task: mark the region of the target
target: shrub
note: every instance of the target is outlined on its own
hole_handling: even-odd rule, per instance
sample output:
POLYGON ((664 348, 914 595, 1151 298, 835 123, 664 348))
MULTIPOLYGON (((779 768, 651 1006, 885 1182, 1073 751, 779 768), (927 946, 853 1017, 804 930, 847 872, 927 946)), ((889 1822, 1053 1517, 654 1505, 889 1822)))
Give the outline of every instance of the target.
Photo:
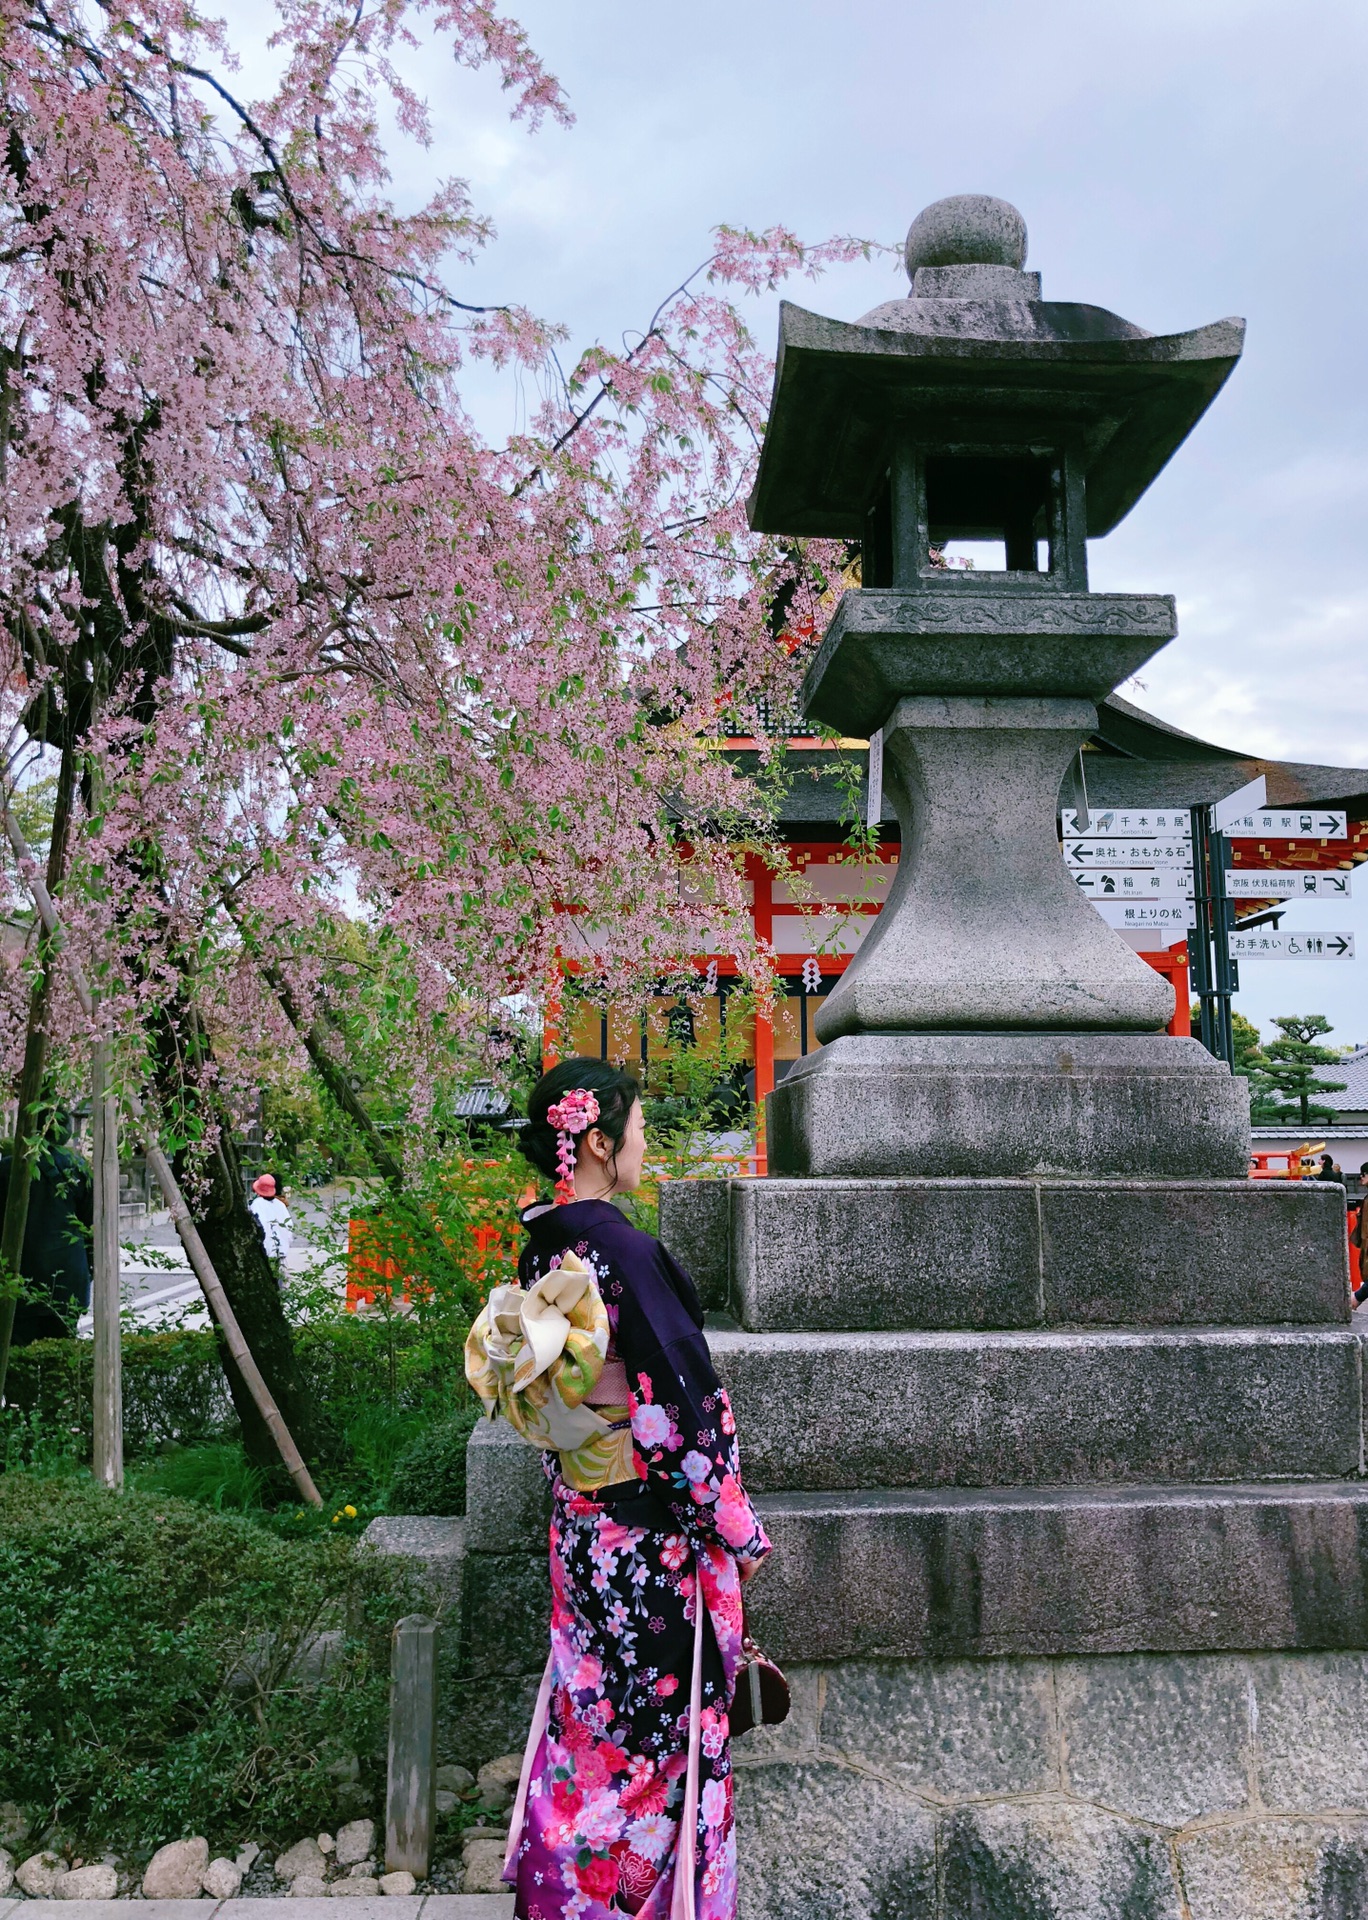
POLYGON ((438 1516, 460 1515, 466 1511, 466 1446, 479 1414, 479 1407, 471 1406, 429 1427, 415 1438, 398 1458, 394 1468, 387 1502, 390 1513, 438 1516))
POLYGON ((214 1846, 252 1837, 291 1838, 330 1819, 337 1786, 328 1764, 353 1753, 376 1780, 382 1776, 388 1692, 388 1630, 417 1600, 403 1567, 326 1537, 287 1541, 232 1513, 215 1513, 162 1493, 109 1494, 86 1480, 12 1472, 0 1477, 0 1698, 6 1702, 0 1752, 0 1797, 28 1808, 39 1831, 51 1820, 81 1833, 85 1848, 108 1843, 143 1854, 167 1840, 203 1832, 214 1846), (308 1679, 305 1656, 323 1632, 333 1636, 324 1677, 308 1679))
MULTIPOLYGON (((300 1364, 317 1407, 329 1466, 348 1463, 357 1442, 384 1467, 409 1437, 415 1418, 440 1418, 451 1406, 469 1402, 457 1334, 398 1315, 387 1320, 338 1315, 293 1330, 300 1364)), ((125 1449, 131 1458, 174 1446, 189 1447, 235 1439, 238 1429, 211 1330, 126 1335, 122 1343, 125 1449)), ((28 1433, 71 1434, 74 1453, 89 1458, 91 1409, 91 1346, 85 1341, 48 1340, 12 1352, 4 1397, 17 1453, 29 1457, 28 1433)))

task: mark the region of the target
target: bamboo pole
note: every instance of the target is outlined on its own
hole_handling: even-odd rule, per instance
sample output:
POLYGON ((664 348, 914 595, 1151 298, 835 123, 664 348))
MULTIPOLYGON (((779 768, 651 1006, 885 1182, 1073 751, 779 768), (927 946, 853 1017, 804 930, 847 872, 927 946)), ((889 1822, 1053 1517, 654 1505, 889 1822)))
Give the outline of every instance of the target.
MULTIPOLYGON (((203 1244, 170 1165, 139 1096, 131 1087, 124 1093, 125 1104, 139 1134, 148 1163, 162 1191, 188 1259, 253 1400, 272 1435, 292 1481, 307 1504, 322 1507, 321 1497, 245 1340, 234 1313, 203 1244)), ((0 802, 4 828, 44 926, 63 959, 85 1016, 94 1022, 94 998, 79 961, 67 948, 61 921, 6 795, 0 802)))
POLYGON ((121 1369, 119 1218, 118 1102, 109 1085, 109 1045, 101 1040, 95 1044, 92 1065, 92 1165, 94 1205, 92 1310, 94 1326, 93 1386, 93 1469, 96 1480, 117 1492, 123 1485, 123 1413, 121 1369))

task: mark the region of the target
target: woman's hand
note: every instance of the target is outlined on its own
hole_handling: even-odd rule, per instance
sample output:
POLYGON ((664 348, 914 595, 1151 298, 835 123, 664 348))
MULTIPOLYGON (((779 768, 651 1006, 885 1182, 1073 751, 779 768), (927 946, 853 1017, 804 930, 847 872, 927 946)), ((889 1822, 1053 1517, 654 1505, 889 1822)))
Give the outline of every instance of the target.
POLYGON ((736 1564, 740 1581, 743 1586, 751 1581, 760 1570, 764 1563, 763 1560, 746 1560, 738 1559, 736 1564))

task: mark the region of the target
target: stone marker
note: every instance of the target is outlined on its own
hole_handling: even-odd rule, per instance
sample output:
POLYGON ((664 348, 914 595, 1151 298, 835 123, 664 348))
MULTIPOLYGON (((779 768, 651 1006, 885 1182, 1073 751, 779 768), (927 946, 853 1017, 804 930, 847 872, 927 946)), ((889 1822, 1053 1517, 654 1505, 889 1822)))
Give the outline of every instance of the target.
POLYGON ((431 1861, 435 1816, 437 1677, 438 1624, 427 1616, 411 1615, 397 1623, 392 1639, 391 1694, 386 1807, 385 1866, 387 1872, 410 1871, 419 1879, 426 1878, 431 1861))

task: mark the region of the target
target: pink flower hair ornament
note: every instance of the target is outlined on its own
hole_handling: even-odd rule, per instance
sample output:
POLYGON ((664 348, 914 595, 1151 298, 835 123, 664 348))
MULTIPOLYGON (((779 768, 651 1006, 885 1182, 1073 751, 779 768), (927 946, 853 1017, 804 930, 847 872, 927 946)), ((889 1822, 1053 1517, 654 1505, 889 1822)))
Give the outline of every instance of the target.
POLYGON ((575 1088, 547 1110, 547 1123, 557 1130, 557 1160, 558 1176, 555 1188, 555 1201, 557 1205, 572 1203, 576 1197, 574 1183, 575 1155, 573 1139, 588 1130, 600 1117, 600 1107, 595 1095, 587 1089, 575 1088))

